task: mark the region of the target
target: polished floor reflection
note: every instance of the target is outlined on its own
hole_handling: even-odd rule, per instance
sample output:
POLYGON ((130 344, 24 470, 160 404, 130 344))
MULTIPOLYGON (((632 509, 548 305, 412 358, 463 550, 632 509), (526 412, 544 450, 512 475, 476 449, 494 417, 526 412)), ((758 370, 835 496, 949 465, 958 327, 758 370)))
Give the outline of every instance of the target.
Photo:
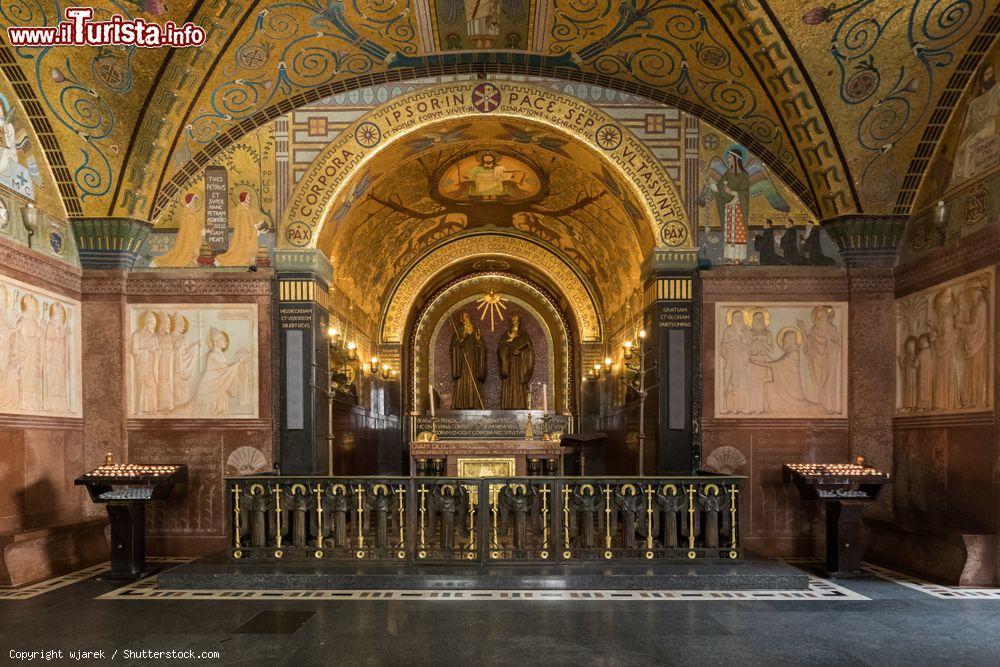
MULTIPOLYGON (((643 593, 602 591, 546 592, 483 591, 467 592, 336 591, 339 597, 296 591, 254 591, 252 596, 236 591, 155 591, 152 579, 132 584, 100 580, 92 569, 58 585, 37 585, 31 597, 0 599, 4 629, 0 643, 3 652, 58 649, 120 651, 218 652, 221 657, 201 664, 281 663, 406 664, 524 663, 529 664, 693 664, 719 660, 732 664, 897 665, 930 664, 990 665, 1000 663, 1000 648, 993 639, 1000 633, 1000 600, 982 590, 967 598, 950 588, 925 584, 875 567, 873 579, 829 582, 811 572, 810 590, 755 596, 753 591, 663 591, 643 593)), ((816 561, 794 561, 796 565, 812 570, 816 561)))

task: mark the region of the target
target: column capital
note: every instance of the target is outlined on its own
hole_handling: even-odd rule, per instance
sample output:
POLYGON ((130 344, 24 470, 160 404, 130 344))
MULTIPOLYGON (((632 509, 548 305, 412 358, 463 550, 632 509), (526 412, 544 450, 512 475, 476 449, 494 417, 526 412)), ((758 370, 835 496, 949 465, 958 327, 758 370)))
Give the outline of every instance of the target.
POLYGON ((659 273, 675 271, 691 271, 698 268, 699 258, 699 252, 698 248, 678 249, 666 247, 656 247, 644 258, 641 269, 641 276, 644 281, 659 273))
POLYGON ((328 257, 318 249, 303 249, 299 250, 285 249, 275 249, 274 253, 275 261, 275 267, 280 276, 291 275, 306 276, 310 274, 316 278, 327 288, 333 279, 333 267, 328 257))
POLYGON ((131 271, 142 246, 151 232, 152 224, 146 221, 129 218, 103 217, 105 218, 81 218, 72 220, 70 224, 75 239, 81 267, 85 269, 97 269, 131 271))
POLYGON ((906 226, 907 216, 853 214, 822 221, 822 227, 836 244, 843 260, 848 267, 894 267, 906 226))

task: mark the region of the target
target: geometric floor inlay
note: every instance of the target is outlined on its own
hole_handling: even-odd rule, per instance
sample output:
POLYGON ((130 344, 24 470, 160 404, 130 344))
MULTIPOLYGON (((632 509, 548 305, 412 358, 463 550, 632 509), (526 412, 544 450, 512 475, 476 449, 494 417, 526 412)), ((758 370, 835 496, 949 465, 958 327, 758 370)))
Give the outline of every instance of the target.
MULTIPOLYGON (((130 583, 95 598, 102 600, 331 600, 358 601, 372 600, 535 601, 772 601, 863 601, 871 598, 807 570, 823 563, 822 558, 786 558, 778 560, 807 571, 809 576, 808 589, 779 591, 751 590, 708 591, 672 590, 643 591, 585 590, 551 591, 533 590, 220 590, 160 590, 156 588, 156 575, 130 583)), ((1000 588, 960 588, 935 583, 865 562, 862 569, 873 576, 940 599, 969 600, 1000 600, 1000 588)), ((109 573, 109 563, 104 563, 18 588, 0 588, 0 600, 26 600, 109 573)), ((160 565, 184 564, 195 559, 188 557, 148 557, 147 562, 160 565)))
POLYGON ((869 600, 869 598, 828 580, 810 574, 808 590, 766 591, 762 590, 710 591, 670 590, 651 591, 577 590, 556 591, 508 590, 226 590, 157 590, 155 576, 132 583, 97 597, 102 600, 317 600, 367 601, 376 600, 421 601, 630 601, 800 601, 869 600))
POLYGON ((987 600, 1000 600, 1000 588, 977 588, 955 587, 931 582, 909 575, 876 565, 865 563, 863 567, 867 571, 879 577, 932 596, 941 599, 955 599, 970 600, 974 599, 987 600))
MULTIPOLYGON (((123 586, 95 598, 101 600, 334 600, 355 601, 378 600, 529 601, 803 601, 865 601, 871 598, 814 573, 815 566, 823 564, 823 558, 803 558, 775 559, 807 571, 809 578, 808 589, 779 591, 749 590, 711 591, 665 590, 648 591, 580 590, 554 591, 529 590, 158 590, 156 575, 123 586)), ((869 563, 863 563, 862 569, 870 575, 940 599, 967 600, 1000 600, 1000 588, 963 588, 938 584, 869 563)), ((0 588, 0 600, 27 600, 108 573, 110 564, 106 562, 19 588, 0 588)), ((176 565, 191 562, 195 558, 160 556, 146 558, 149 564, 176 565)))
MULTIPOLYGON (((105 562, 93 566, 17 588, 0 588, 0 600, 20 600, 29 599, 110 572, 110 562, 105 562)), ((151 556, 146 559, 146 563, 157 564, 180 564, 191 562, 195 558, 187 557, 151 556)))
POLYGON ((109 571, 109 562, 99 564, 61 576, 56 577, 18 588, 0 588, 0 600, 28 599, 93 577, 109 571))

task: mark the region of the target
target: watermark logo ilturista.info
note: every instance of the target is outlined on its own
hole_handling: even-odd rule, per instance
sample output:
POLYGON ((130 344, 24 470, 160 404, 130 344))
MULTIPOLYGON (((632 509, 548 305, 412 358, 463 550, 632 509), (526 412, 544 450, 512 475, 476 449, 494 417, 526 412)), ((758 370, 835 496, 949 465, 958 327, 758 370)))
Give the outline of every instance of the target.
POLYGON ((9 45, 16 47, 91 46, 111 45, 150 48, 199 46, 205 43, 206 35, 204 28, 190 22, 178 26, 173 20, 162 23, 149 22, 141 18, 127 18, 119 14, 111 15, 108 20, 94 21, 94 8, 86 7, 67 7, 64 12, 65 19, 54 26, 11 26, 6 29, 9 45))

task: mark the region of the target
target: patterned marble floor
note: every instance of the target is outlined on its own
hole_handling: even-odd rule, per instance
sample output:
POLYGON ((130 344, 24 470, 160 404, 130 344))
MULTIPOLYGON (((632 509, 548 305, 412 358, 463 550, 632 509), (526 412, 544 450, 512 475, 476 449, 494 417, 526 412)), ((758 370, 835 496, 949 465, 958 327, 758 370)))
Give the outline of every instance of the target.
MULTIPOLYGON (((707 663, 789 665, 869 665, 873 667, 949 664, 991 667, 1000 663, 1000 590, 963 590, 935 585, 870 565, 871 579, 829 581, 818 574, 818 558, 792 561, 810 575, 809 589, 801 591, 302 591, 158 591, 155 576, 127 584, 101 577, 109 571, 105 564, 15 590, 0 590, 0 656, 10 652, 94 650, 118 656, 163 651, 191 656, 218 656, 198 664, 327 664, 424 665, 485 664, 615 664, 702 665, 707 663)), ((188 559, 155 559, 154 564, 168 567, 188 559)), ((125 664, 148 664, 149 660, 125 659, 125 664)))
MULTIPOLYGON (((30 599, 61 588, 106 574, 110 571, 110 562, 105 562, 90 567, 21 587, 0 588, 0 600, 19 600, 30 599)), ((147 558, 148 563, 156 565, 174 565, 190 562, 195 559, 183 557, 158 557, 152 556, 147 558)))
MULTIPOLYGON (((762 591, 749 590, 717 591, 665 590, 651 591, 577 590, 555 591, 496 590, 438 591, 400 590, 158 590, 156 575, 121 586, 97 596, 98 600, 322 600, 357 601, 385 600, 520 601, 688 601, 855 601, 872 599, 846 586, 815 574, 822 561, 818 558, 781 559, 809 573, 809 586, 808 590, 762 591)), ((1000 588, 962 588, 933 583, 879 566, 865 563, 864 570, 873 576, 940 599, 983 600, 1000 600, 1000 588)), ((106 574, 109 570, 109 563, 94 566, 18 588, 0 589, 0 600, 26 600, 106 574)), ((148 563, 164 566, 186 563, 194 559, 181 557, 149 557, 148 563)))
POLYGON ((101 595, 96 599, 107 600, 316 600, 369 601, 373 600, 490 601, 614 601, 743 601, 766 600, 771 601, 794 600, 868 600, 869 598, 828 580, 810 574, 809 590, 767 591, 694 591, 686 590, 668 591, 621 591, 607 590, 595 591, 577 590, 555 591, 495 590, 443 591, 401 590, 157 590, 155 575, 101 595))
POLYGON ((879 566, 865 563, 864 568, 867 572, 900 585, 922 592, 940 599, 981 600, 1000 600, 1000 588, 988 588, 954 587, 931 582, 879 566))

